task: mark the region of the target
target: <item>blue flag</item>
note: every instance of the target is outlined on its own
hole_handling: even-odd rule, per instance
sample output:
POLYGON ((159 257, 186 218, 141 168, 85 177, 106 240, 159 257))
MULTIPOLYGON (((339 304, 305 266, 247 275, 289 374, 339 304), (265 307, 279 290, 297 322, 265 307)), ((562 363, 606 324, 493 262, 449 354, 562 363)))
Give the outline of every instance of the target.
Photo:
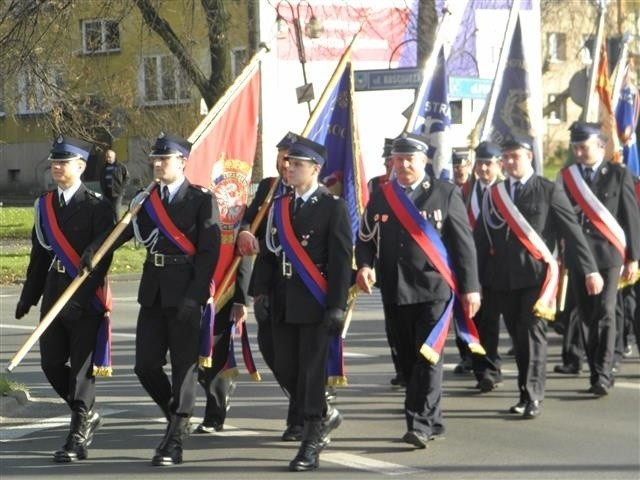
POLYGON ((493 114, 488 120, 490 124, 488 139, 499 145, 514 135, 536 137, 531 119, 530 104, 531 94, 528 65, 525 57, 520 20, 518 16, 515 27, 507 60, 502 73, 502 79, 493 114))
POLYGON ((451 143, 450 133, 451 123, 451 117, 448 96, 448 83, 444 50, 443 46, 438 53, 436 66, 430 78, 424 78, 422 82, 427 82, 421 98, 416 99, 414 109, 418 108, 414 123, 407 125, 406 131, 426 136, 428 143, 432 150, 433 157, 431 162, 434 175, 444 180, 452 180, 451 143))
POLYGON ((619 138, 623 146, 623 161, 634 176, 640 176, 640 160, 637 145, 636 130, 640 108, 640 100, 637 90, 631 81, 628 64, 627 67, 625 77, 616 108, 615 114, 619 138))
POLYGON ((340 79, 335 88, 327 98, 315 124, 309 130, 308 138, 325 146, 327 150, 328 161, 324 165, 320 175, 322 182, 335 194, 340 196, 346 201, 351 222, 354 243, 357 234, 360 217, 368 200, 368 191, 364 175, 364 171, 358 148, 354 125, 352 73, 351 64, 347 63, 340 79))

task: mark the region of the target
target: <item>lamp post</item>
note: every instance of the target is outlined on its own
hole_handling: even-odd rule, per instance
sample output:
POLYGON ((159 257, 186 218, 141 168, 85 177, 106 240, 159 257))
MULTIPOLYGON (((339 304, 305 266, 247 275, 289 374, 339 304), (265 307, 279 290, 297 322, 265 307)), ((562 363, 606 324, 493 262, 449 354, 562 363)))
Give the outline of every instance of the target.
POLYGON ((310 3, 306 1, 299 1, 295 7, 289 0, 280 0, 276 7, 278 30, 289 21, 293 23, 296 47, 298 54, 298 59, 301 65, 302 69, 304 85, 296 89, 298 98, 298 103, 307 102, 309 114, 311 114, 311 109, 310 102, 314 97, 312 84, 307 83, 306 66, 306 57, 302 34, 302 25, 300 8, 304 5, 306 8, 306 13, 312 14, 305 26, 305 32, 308 37, 312 39, 319 38, 322 28, 321 24, 314 14, 310 3), (289 7, 291 18, 288 20, 280 14, 280 8, 283 4, 289 7))

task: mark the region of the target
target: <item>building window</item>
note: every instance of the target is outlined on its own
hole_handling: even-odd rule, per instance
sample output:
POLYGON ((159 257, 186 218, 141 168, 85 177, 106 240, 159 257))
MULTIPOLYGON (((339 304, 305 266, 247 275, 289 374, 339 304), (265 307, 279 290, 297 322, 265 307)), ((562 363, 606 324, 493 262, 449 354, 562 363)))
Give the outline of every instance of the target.
MULTIPOLYGON (((51 98, 47 96, 46 91, 45 80, 36 75, 32 72, 22 71, 18 76, 18 83, 20 94, 18 105, 18 113, 26 115, 31 114, 39 114, 51 111, 51 98)), ((50 79, 46 79, 46 82, 51 82, 55 86, 57 83, 54 77, 50 79)))
POLYGON ((248 51, 246 47, 237 47, 232 50, 231 73, 233 78, 237 77, 248 63, 248 51))
POLYGON ((559 94, 549 94, 548 99, 549 113, 548 122, 553 124, 556 123, 566 122, 567 120, 566 101, 565 97, 559 94))
POLYGON ((547 33, 547 59, 552 62, 561 62, 566 60, 566 35, 563 33, 553 32, 547 33))
POLYGON ((154 55, 144 57, 142 65, 142 97, 144 105, 162 105, 180 103, 187 103, 190 99, 189 86, 190 88, 190 82, 186 75, 180 67, 178 63, 172 55, 154 55))
POLYGON ((107 53, 120 51, 120 40, 119 23, 112 20, 99 19, 95 20, 86 20, 82 22, 83 52, 85 54, 107 53))

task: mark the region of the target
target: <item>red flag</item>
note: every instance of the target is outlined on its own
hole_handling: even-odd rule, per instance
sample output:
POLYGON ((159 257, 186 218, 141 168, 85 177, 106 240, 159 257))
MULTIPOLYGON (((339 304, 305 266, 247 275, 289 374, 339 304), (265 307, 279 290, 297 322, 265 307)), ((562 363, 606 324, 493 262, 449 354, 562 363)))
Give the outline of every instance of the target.
POLYGON ((216 286, 221 282, 234 257, 234 236, 245 208, 253 163, 256 151, 258 128, 260 84, 259 62, 256 60, 254 68, 247 67, 232 86, 194 131, 189 139, 193 144, 185 173, 190 182, 206 187, 215 193, 220 211, 222 235, 222 241, 220 255, 213 278, 216 286))
POLYGON ((608 62, 606 46, 606 41, 602 42, 596 80, 596 84, 595 88, 600 101, 599 118, 602 127, 602 131, 608 138, 605 156, 618 164, 623 160, 620 153, 620 144, 617 132, 616 120, 614 110, 611 99, 613 87, 610 80, 608 69, 608 62))

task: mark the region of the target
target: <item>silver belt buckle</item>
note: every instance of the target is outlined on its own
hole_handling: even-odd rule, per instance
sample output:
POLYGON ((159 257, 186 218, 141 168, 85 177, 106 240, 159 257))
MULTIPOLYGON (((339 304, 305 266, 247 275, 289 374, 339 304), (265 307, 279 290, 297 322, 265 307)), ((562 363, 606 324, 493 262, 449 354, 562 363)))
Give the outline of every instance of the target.
POLYGON ((59 260, 56 260, 55 263, 55 267, 57 272, 60 273, 65 273, 66 271, 64 264, 59 260))
POLYGON ((165 258, 164 254, 155 253, 154 256, 153 262, 154 266, 159 267, 164 267, 165 265, 165 258))
POLYGON ((283 256, 282 267, 282 274, 284 278, 290 279, 292 276, 292 266, 290 262, 286 262, 283 256))

